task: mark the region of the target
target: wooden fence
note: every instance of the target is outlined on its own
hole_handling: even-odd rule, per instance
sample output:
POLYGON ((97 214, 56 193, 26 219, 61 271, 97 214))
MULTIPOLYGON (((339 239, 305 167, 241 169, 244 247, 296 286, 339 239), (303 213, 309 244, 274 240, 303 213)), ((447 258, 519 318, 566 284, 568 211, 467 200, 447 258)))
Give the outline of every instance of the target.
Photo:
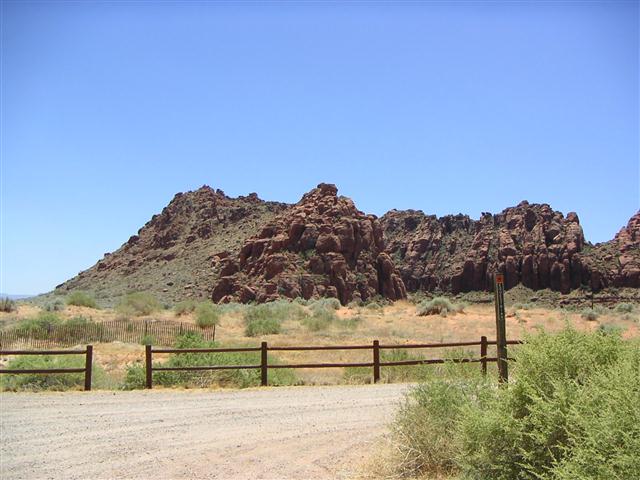
POLYGON ((190 332, 199 332, 207 342, 215 340, 215 325, 209 329, 202 329, 192 324, 162 320, 151 320, 139 321, 122 319, 102 322, 88 322, 84 324, 72 324, 52 325, 47 328, 28 328, 14 327, 0 331, 0 348, 49 348, 59 346, 71 346, 88 343, 120 341, 126 343, 141 343, 149 339, 155 344, 165 346, 173 345, 177 336, 190 332))
POLYGON ((60 350, 38 351, 33 350, 29 351, 21 350, 0 350, 0 355, 85 355, 85 364, 84 368, 70 368, 48 369, 0 369, 0 374, 55 374, 78 373, 84 372, 84 391, 91 391, 92 373, 93 346, 88 344, 84 350, 60 350))
MULTIPOLYGON (((146 388, 151 389, 153 385, 153 371, 194 371, 244 369, 261 369, 261 386, 268 386, 268 369, 276 369, 289 368, 293 369, 308 368, 365 367, 372 367, 373 380, 377 383, 380 379, 380 369, 384 367, 409 365, 441 364, 446 362, 461 363, 481 363, 482 374, 486 374, 488 362, 498 362, 498 357, 487 357, 488 345, 496 345, 497 341, 490 341, 483 335, 479 341, 444 343, 418 344, 380 344, 378 340, 374 340, 371 345, 329 346, 277 346, 269 347, 267 342, 262 342, 260 347, 174 349, 164 348, 155 348, 150 345, 146 345, 145 360, 146 388), (153 354, 216 353, 225 353, 227 352, 260 352, 261 362, 256 365, 222 365, 173 367, 153 366, 153 354), (372 362, 342 363, 318 363, 276 364, 268 365, 268 352, 279 351, 328 351, 330 350, 372 350, 372 362), (469 346, 480 346, 480 354, 479 358, 422 359, 382 362, 380 358, 380 351, 387 349, 419 349, 468 347, 469 346)), ((506 341, 508 345, 521 344, 519 340, 506 341)))

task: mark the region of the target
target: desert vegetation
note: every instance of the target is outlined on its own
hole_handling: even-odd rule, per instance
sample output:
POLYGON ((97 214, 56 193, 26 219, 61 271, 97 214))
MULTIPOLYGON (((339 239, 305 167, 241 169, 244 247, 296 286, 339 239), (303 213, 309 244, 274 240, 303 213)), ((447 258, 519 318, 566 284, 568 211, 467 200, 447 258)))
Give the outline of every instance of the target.
POLYGON ((124 296, 116 306, 116 311, 123 315, 132 316, 142 316, 149 315, 161 309, 160 302, 151 294, 144 292, 133 292, 124 296))
POLYGON ((431 376, 408 395, 393 424, 393 442, 397 452, 393 463, 396 474, 407 476, 439 476, 475 479, 499 479, 530 478, 553 479, 596 478, 634 478, 640 468, 640 345, 637 340, 623 341, 618 334, 588 333, 569 328, 557 334, 540 333, 527 336, 525 345, 515 350, 511 383, 498 387, 491 378, 482 378, 475 369, 457 365, 430 370, 431 376))
MULTIPOLYGON (((260 385, 260 371, 257 369, 233 370, 204 371, 202 372, 174 371, 161 371, 154 374, 154 384, 166 387, 200 388, 210 386, 217 386, 243 388, 260 385)), ((260 363, 260 352, 224 352, 222 353, 195 353, 173 354, 161 365, 168 367, 222 365, 256 365, 260 363)), ((127 368, 126 376, 123 385, 123 389, 133 389, 144 388, 145 382, 144 366, 140 363, 135 363, 127 368)), ((189 333, 179 337, 174 348, 221 348, 220 343, 204 341, 199 333, 189 333)), ((293 385, 297 383, 296 377, 292 369, 277 369, 269 371, 269 383, 274 386, 293 385)), ((269 362, 273 364, 277 363, 277 359, 270 357, 269 362)))
POLYGON ((84 307, 91 308, 97 308, 96 300, 92 296, 85 292, 81 291, 75 291, 67 296, 66 300, 66 304, 71 305, 84 307))

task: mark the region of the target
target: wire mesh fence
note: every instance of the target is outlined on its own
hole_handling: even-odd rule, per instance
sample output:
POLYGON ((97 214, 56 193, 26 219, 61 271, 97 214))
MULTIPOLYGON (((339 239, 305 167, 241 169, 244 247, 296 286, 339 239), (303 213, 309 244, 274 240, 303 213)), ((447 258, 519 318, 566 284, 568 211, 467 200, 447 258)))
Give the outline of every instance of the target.
POLYGON ((161 346, 172 346, 178 336, 190 332, 196 332, 202 335, 205 340, 210 341, 215 340, 215 327, 203 329, 191 324, 166 320, 150 320, 140 321, 124 319, 101 322, 90 322, 78 325, 52 325, 47 328, 24 328, 16 327, 0 331, 0 349, 19 348, 46 348, 58 346, 72 346, 81 344, 119 341, 125 343, 150 343, 161 346))

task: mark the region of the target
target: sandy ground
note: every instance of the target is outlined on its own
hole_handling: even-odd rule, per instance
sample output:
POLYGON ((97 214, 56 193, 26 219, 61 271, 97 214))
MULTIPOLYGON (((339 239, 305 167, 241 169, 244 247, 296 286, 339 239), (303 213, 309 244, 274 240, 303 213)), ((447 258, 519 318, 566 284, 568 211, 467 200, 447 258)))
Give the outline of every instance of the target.
POLYGON ((371 447, 383 434, 408 385, 383 385, 273 388, 242 390, 155 391, 21 394, 4 393, 0 395, 0 411, 2 440, 0 450, 0 479, 104 479, 111 478, 148 479, 214 478, 219 479, 278 479, 345 478, 353 476, 371 453, 371 447))

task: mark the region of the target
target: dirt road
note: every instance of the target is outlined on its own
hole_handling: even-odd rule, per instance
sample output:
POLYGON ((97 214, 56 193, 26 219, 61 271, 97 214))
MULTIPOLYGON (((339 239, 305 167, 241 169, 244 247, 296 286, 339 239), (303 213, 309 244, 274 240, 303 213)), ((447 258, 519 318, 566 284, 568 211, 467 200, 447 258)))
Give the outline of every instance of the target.
POLYGON ((1 393, 0 398, 1 437, 0 458, 0 479, 104 479, 108 478, 165 479, 204 478, 226 479, 347 478, 370 451, 371 443, 381 436, 407 386, 403 385, 269 388, 234 391, 163 391, 15 394, 1 393))

